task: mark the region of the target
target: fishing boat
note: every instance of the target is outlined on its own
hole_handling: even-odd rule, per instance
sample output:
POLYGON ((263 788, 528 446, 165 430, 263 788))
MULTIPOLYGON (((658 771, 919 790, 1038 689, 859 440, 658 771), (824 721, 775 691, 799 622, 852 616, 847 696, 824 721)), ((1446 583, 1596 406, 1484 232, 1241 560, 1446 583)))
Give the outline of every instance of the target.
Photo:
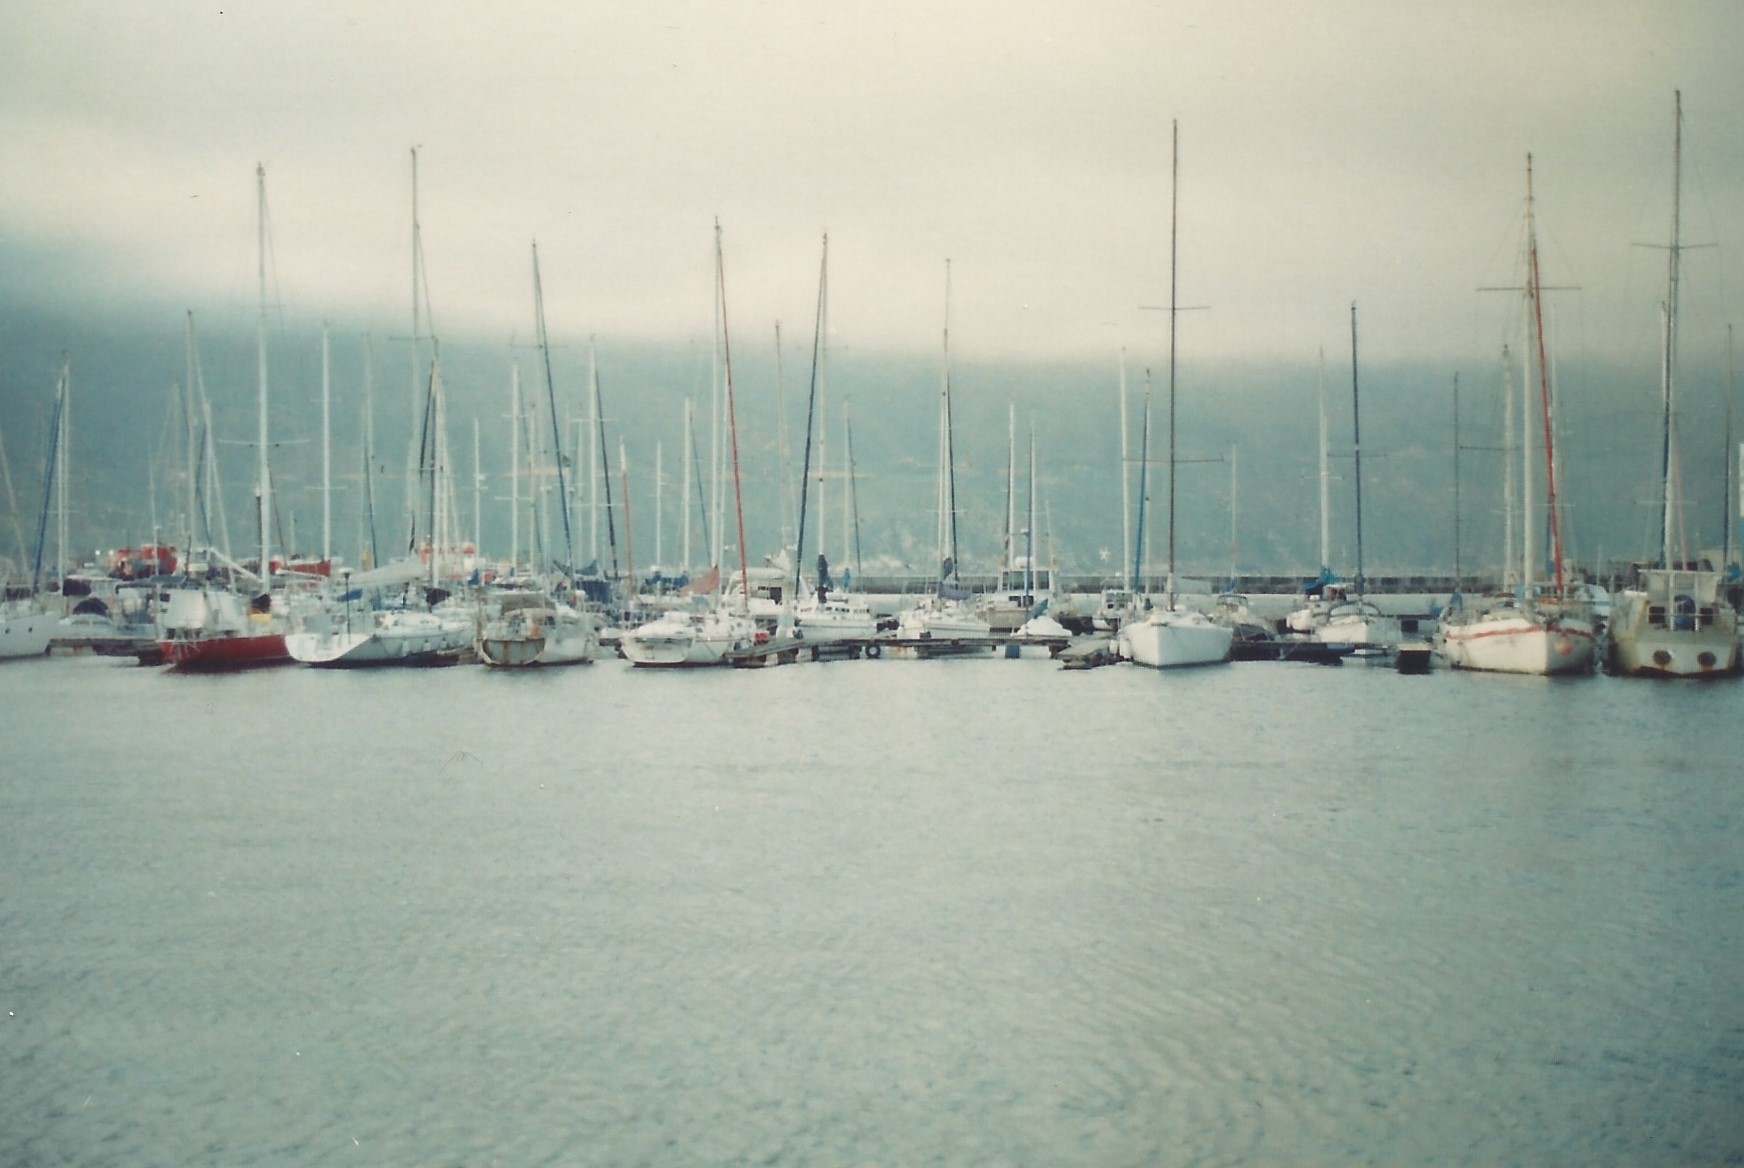
POLYGON ((1681 93, 1675 104, 1672 228, 1668 270, 1668 294, 1664 306, 1662 381, 1661 549, 1656 563, 1638 568, 1633 586, 1621 592, 1614 601, 1610 623, 1612 669, 1623 676, 1674 678, 1736 675, 1740 666, 1738 614, 1720 591, 1721 573, 1702 562, 1681 561, 1674 553, 1673 537, 1680 518, 1681 500, 1677 490, 1678 462, 1676 424, 1677 320, 1681 238, 1681 93))
MULTIPOLYGON (((1177 461, 1176 422, 1177 384, 1176 372, 1177 296, 1177 256, 1179 169, 1178 124, 1172 125, 1171 248, 1169 356, 1168 571, 1162 605, 1143 606, 1121 624, 1115 639, 1118 655, 1136 664, 1156 669, 1227 663, 1230 658, 1234 630, 1181 603, 1176 596, 1175 562, 1177 461)), ((1148 457, 1149 395, 1147 388, 1144 441, 1141 446, 1140 531, 1132 592, 1138 596, 1137 563, 1142 561, 1144 485, 1148 457)))
POLYGON ((1612 608, 1612 646, 1614 671, 1625 676, 1676 678, 1737 675, 1740 667, 1738 615, 1720 592, 1721 573, 1713 569, 1687 567, 1640 567, 1634 587, 1622 592, 1612 608))
POLYGON ((247 598, 229 588, 213 585, 173 589, 164 610, 158 648, 165 663, 176 669, 190 671, 220 671, 288 663, 293 660, 286 646, 287 624, 275 610, 273 595, 263 592, 247 598))

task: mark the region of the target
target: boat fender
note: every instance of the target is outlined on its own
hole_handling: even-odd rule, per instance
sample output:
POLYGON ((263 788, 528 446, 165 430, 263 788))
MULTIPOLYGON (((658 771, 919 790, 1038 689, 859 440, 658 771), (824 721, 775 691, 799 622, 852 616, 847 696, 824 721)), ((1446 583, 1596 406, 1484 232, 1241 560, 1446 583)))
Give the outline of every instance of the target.
POLYGON ((877 659, 881 656, 882 646, 873 642, 865 647, 865 656, 869 659, 877 659))

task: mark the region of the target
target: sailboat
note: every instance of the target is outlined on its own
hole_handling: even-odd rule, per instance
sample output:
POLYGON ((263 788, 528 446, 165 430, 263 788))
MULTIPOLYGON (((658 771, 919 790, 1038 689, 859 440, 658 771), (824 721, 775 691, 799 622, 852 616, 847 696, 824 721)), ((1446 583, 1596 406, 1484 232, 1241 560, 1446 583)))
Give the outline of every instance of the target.
POLYGON ((1032 429, 1029 442, 1027 512, 1020 527, 1018 507, 1015 407, 1008 405, 1008 451, 1006 524, 997 588, 978 599, 977 610, 996 632, 1014 633, 1050 607, 1054 598, 1050 568, 1036 563, 1035 535, 1036 529, 1035 437, 1032 429))
MULTIPOLYGON (((538 665, 591 664, 598 651, 598 627, 596 615, 577 609, 558 596, 572 594, 568 588, 549 587, 497 591, 480 613, 473 646, 480 661, 493 668, 517 668, 538 665)), ((545 371, 552 416, 567 561, 561 570, 566 578, 572 571, 574 547, 566 488, 562 484, 561 428, 558 423, 536 243, 532 251, 537 339, 545 371)), ((514 390, 518 404, 519 385, 517 372, 514 390)), ((518 465, 510 477, 518 478, 518 465)))
POLYGON ((29 595, 13 595, 14 589, 8 586, 4 600, 0 598, 0 660, 14 660, 44 656, 49 653, 52 641, 59 631, 60 617, 46 609, 37 599, 29 595))
POLYGON ((1327 564, 1326 447, 1324 408, 1321 427, 1322 537, 1322 567, 1317 600, 1287 616, 1287 627, 1322 643, 1351 645, 1357 648, 1385 652, 1394 649, 1400 641, 1401 627, 1397 618, 1387 614, 1364 595, 1362 474, 1356 304, 1350 308, 1352 367, 1353 443, 1353 474, 1355 489, 1355 574, 1351 587, 1333 580, 1327 564))
MULTIPOLYGON (((1175 595, 1176 411, 1177 254, 1179 165, 1178 123, 1172 123, 1171 252, 1169 359, 1170 429, 1168 544, 1168 567, 1164 603, 1123 622, 1116 637, 1118 655, 1137 664, 1156 669, 1228 662, 1233 638, 1233 628, 1214 622, 1203 613, 1178 603, 1175 595)), ((1149 411, 1147 393, 1145 439, 1141 446, 1148 445, 1149 411)), ((1141 484, 1148 459, 1148 451, 1141 453, 1141 484)), ((1138 592, 1136 564, 1132 591, 1138 592)), ((1143 523, 1141 518, 1139 546, 1142 550, 1143 523)), ((1141 514, 1145 495, 1141 487, 1141 514)))
POLYGON ((1675 104, 1672 228, 1668 272, 1668 294, 1664 306, 1664 341, 1662 371, 1661 549, 1655 565, 1639 568, 1634 586, 1622 592, 1614 601, 1611 625, 1612 668, 1621 675, 1674 678, 1723 676, 1738 673, 1740 664, 1738 616, 1720 591, 1721 572, 1701 563, 1678 562, 1673 556, 1673 532, 1681 502, 1676 492, 1678 470, 1675 419, 1678 290, 1681 247, 1681 92, 1675 104))
POLYGON ((49 432, 49 453, 44 472, 41 506, 32 563, 32 576, 28 588, 7 586, 0 593, 0 660, 40 657, 48 653, 57 630, 58 614, 51 612, 41 599, 42 563, 49 510, 59 471, 64 466, 59 457, 66 429, 65 410, 70 390, 70 366, 64 362, 57 384, 49 432))
MULTIPOLYGON (((446 405, 434 335, 433 350, 423 396, 423 412, 416 463, 420 480, 427 484, 422 512, 426 518, 425 546, 419 547, 415 523, 407 558, 345 579, 346 591, 336 604, 300 615, 297 629, 286 636, 286 651, 298 662, 322 668, 449 665, 457 662, 470 650, 474 629, 474 615, 447 601, 444 567, 451 573, 456 541, 452 534, 452 473, 447 438, 446 405), (394 597, 385 603, 373 603, 359 611, 353 603, 366 597, 394 597)), ((422 288, 421 235, 417 214, 416 150, 413 154, 413 288, 422 288)), ((413 336, 416 341, 420 331, 415 299, 413 336)), ((324 344, 323 385, 328 382, 324 344)), ((414 347, 414 366, 422 364, 414 347)))
MULTIPOLYGON (((819 459, 821 463, 824 427, 813 424, 826 362, 828 239, 825 235, 820 266, 819 292, 814 334, 813 372, 809 392, 797 514, 795 562, 791 576, 791 625, 778 624, 777 635, 785 635, 816 650, 817 646, 870 640, 877 631, 877 621, 866 598, 838 589, 831 577, 822 534, 825 505, 822 495, 823 475, 819 468, 819 551, 813 590, 802 591, 800 569, 805 557, 810 503, 814 432, 818 437, 819 459)), ((844 472, 844 502, 848 499, 849 474, 844 472)), ((848 447, 844 441, 844 463, 849 462, 848 447)))
POLYGON ((1557 468, 1532 188, 1532 159, 1527 157, 1525 304, 1530 336, 1528 362, 1536 366, 1540 407, 1541 445, 1534 442, 1532 410, 1521 409, 1521 506, 1522 530, 1520 590, 1495 595, 1477 604, 1462 604, 1442 616, 1440 653, 1450 666, 1461 669, 1539 675, 1591 672, 1597 657, 1594 624, 1583 599, 1571 592, 1565 580, 1560 517, 1556 499, 1557 468), (1534 578, 1534 565, 1538 556, 1532 471, 1536 447, 1543 451, 1545 471, 1545 506, 1554 578, 1542 587, 1534 578))
POLYGON ((288 625, 283 614, 284 593, 279 594, 277 610, 272 590, 272 525, 266 336, 266 201, 264 164, 257 164, 259 311, 257 324, 258 524, 261 539, 259 565, 256 577, 262 591, 247 599, 228 588, 208 586, 173 589, 163 615, 159 646, 165 661, 177 670, 228 670, 291 662, 285 642, 288 625))
POLYGON ((445 411, 439 363, 433 361, 430 376, 427 430, 432 436, 426 447, 425 472, 430 481, 431 551, 428 564, 413 556, 355 576, 344 575, 345 591, 339 612, 328 610, 304 616, 297 631, 286 635, 286 651, 298 662, 324 668, 446 665, 458 662, 471 646, 475 624, 470 614, 441 603, 445 596, 442 553, 453 548, 445 533, 449 477, 445 432, 445 411), (353 603, 372 592, 387 592, 402 589, 401 601, 378 608, 354 609, 353 603), (416 589, 420 583, 427 585, 422 601, 405 599, 404 589, 416 589))
POLYGON ((945 307, 939 405, 939 439, 936 466, 936 544, 939 573, 933 592, 899 614, 894 644, 936 653, 947 648, 972 651, 992 647, 990 624, 972 609, 958 574, 954 450, 951 407, 950 320, 950 265, 947 259, 945 307))
MULTIPOLYGON (((731 655, 753 647, 759 633, 749 614, 750 574, 745 559, 743 510, 739 492, 738 451, 724 277, 724 260, 720 223, 715 224, 715 292, 724 371, 723 389, 727 437, 731 444, 731 468, 740 553, 738 605, 729 604, 720 588, 720 564, 724 556, 722 523, 717 520, 715 561, 702 581, 692 586, 693 594, 714 594, 715 600, 707 610, 672 610, 621 635, 620 652, 633 666, 661 668, 699 667, 725 665, 731 655)), ((726 474, 725 460, 717 458, 717 472, 726 474)), ((722 453, 717 437, 715 451, 722 453)))

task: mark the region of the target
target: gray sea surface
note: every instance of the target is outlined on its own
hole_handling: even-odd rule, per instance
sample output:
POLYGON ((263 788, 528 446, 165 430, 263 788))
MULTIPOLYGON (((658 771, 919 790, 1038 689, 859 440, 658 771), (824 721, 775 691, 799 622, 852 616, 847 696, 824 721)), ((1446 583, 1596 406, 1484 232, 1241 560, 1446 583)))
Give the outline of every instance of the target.
POLYGON ((475 668, 337 673, 289 667, 233 676, 181 676, 98 658, 45 659, 0 668, 0 1165, 1692 1165, 1744 1160, 1744 687, 1247 664, 1168 674, 1124 666, 1070 674, 1046 660, 885 660, 647 675, 618 663, 513 675, 475 668))

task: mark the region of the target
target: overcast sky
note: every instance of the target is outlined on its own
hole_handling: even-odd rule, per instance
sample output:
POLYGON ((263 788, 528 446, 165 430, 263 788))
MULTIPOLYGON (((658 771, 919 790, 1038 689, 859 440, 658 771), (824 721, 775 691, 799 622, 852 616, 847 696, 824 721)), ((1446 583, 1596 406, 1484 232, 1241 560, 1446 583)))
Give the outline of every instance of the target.
POLYGON ((532 319, 529 243, 537 237, 552 333, 657 339, 709 334, 713 219, 723 222, 733 326, 764 331, 772 320, 809 339, 822 235, 830 233, 830 312, 836 344, 936 351, 951 259, 953 348, 967 356, 1094 357, 1163 345, 1168 293, 1171 120, 1181 125, 1180 302, 1210 309, 1182 319, 1184 353, 1295 358, 1346 345, 1349 303, 1363 304, 1365 355, 1443 359, 1486 345, 1476 287, 1514 278, 1525 154, 1534 152, 1547 279, 1582 288, 1575 311, 1585 346, 1656 344, 1664 262, 1670 222, 1673 90, 1684 91, 1686 242, 1718 245, 1686 256, 1686 309, 1725 319, 1727 290, 1744 287, 1744 24, 1734 3, 909 3, 288 2, 6 3, 0 57, 0 292, 93 315, 161 304, 170 331, 184 310, 248 313, 255 299, 254 164, 265 163, 279 291, 288 315, 404 332, 410 315, 410 147, 420 146, 421 219, 437 329, 526 338, 532 319))

